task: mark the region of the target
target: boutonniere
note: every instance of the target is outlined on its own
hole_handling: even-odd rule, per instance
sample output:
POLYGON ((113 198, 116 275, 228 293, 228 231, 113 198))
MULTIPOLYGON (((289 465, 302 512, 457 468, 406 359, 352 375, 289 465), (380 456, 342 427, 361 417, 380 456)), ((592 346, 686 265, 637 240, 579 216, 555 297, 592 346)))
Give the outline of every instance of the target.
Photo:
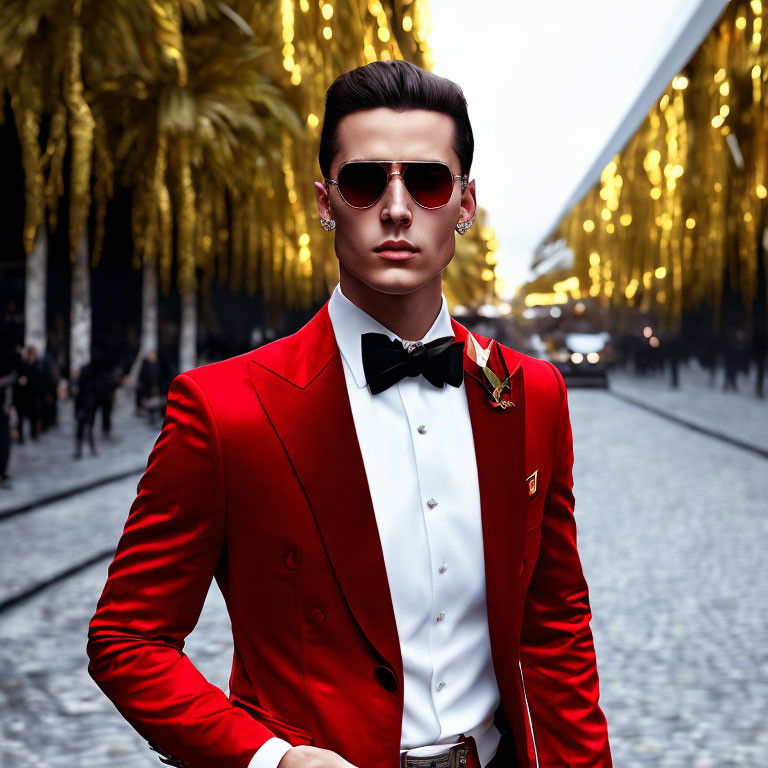
POLYGON ((467 354, 472 361, 477 364, 479 371, 479 379, 490 396, 490 404, 494 407, 504 410, 515 405, 511 398, 511 389, 510 376, 505 361, 498 344, 495 340, 491 339, 486 349, 483 349, 473 335, 468 330, 467 354))

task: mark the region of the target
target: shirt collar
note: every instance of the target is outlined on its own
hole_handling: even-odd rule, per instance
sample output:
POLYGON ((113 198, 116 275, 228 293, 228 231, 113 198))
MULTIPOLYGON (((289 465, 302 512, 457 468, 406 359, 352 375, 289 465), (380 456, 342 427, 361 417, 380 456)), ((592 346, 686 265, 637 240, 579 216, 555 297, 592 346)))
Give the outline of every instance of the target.
MULTIPOLYGON (((362 362, 361 335, 367 332, 383 333, 391 340, 403 341, 398 335, 384 326, 342 294, 339 281, 329 299, 328 310, 339 350, 351 371, 359 389, 367 385, 362 362)), ((421 341, 425 343, 437 338, 448 336, 455 336, 451 322, 445 294, 441 293, 442 298, 441 307, 436 319, 421 341)))

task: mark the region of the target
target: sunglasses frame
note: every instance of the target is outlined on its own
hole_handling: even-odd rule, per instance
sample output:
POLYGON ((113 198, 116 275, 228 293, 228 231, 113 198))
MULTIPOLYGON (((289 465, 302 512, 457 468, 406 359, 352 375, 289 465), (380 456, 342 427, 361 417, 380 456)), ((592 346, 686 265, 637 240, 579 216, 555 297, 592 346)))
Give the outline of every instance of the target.
MULTIPOLYGON (((341 163, 337 171, 337 179, 324 178, 326 189, 330 193, 329 185, 336 185, 340 197, 349 207, 359 210, 365 210, 375 205, 385 194, 393 175, 403 177, 403 169, 396 171, 391 170, 393 165, 405 165, 428 164, 445 166, 450 173, 450 169, 446 162, 431 160, 407 161, 373 160, 352 160, 341 163), (341 192, 338 181, 338 176, 346 165, 369 163, 390 166, 386 169, 387 173, 387 181, 380 195, 371 204, 364 206, 356 206, 348 202, 341 192)), ((403 179, 404 186, 415 203, 426 210, 436 210, 442 208, 450 201, 450 197, 442 205, 430 207, 424 205, 414 198, 403 179)), ((461 181, 462 194, 468 186, 468 175, 455 175, 451 174, 452 182, 461 181)))

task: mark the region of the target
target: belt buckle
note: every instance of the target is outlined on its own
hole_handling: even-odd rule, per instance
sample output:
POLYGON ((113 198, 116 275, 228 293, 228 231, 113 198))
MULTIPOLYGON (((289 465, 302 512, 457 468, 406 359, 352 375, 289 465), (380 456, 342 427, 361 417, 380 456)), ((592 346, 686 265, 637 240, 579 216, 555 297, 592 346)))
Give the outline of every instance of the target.
POLYGON ((466 742, 462 742, 449 748, 448 752, 439 755, 429 756, 410 756, 403 752, 400 764, 402 768, 467 768, 467 764, 469 749, 466 742))
POLYGON ((449 755, 449 768, 467 768, 467 758, 469 750, 464 742, 451 747, 449 755))
POLYGON ((410 756, 404 753, 402 756, 401 763, 402 768, 454 768, 451 758, 450 753, 431 756, 410 756))

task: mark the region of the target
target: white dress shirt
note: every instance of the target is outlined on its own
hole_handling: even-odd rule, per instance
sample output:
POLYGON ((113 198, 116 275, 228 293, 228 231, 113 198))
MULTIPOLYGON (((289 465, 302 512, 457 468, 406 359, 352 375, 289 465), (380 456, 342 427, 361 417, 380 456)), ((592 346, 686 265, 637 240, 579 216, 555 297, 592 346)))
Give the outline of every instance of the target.
MULTIPOLYGON (((473 436, 464 384, 437 388, 422 376, 408 377, 373 396, 369 391, 362 366, 361 335, 367 332, 383 333, 391 339, 402 340, 344 296, 338 283, 330 299, 328 311, 342 359, 349 398, 378 528, 399 638, 403 665, 404 705, 401 738, 401 751, 432 744, 452 744, 460 733, 475 737, 482 766, 495 754, 501 734, 492 723, 500 698, 492 661, 488 625, 480 500, 473 436)), ((248 768, 274 768, 291 745, 275 737, 264 744, 253 757, 248 768)), ((444 293, 439 314, 421 342, 454 335, 444 293)))

